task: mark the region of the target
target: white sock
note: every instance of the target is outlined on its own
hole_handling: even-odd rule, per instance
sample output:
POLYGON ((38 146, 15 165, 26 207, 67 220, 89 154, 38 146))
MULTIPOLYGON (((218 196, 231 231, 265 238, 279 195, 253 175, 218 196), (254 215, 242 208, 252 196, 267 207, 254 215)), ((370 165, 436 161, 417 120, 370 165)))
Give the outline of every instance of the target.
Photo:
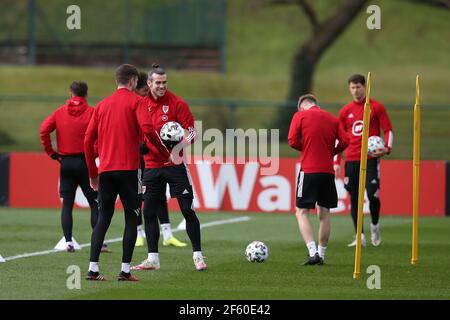
POLYGON ((379 223, 375 225, 374 226, 371 222, 371 230, 374 231, 378 231, 379 229, 379 223))
POLYGON ((170 223, 165 223, 167 224, 161 224, 161 228, 163 235, 164 240, 166 240, 166 241, 172 237, 172 234, 171 227, 170 223))
POLYGON ((138 236, 143 237, 145 237, 146 236, 142 224, 137 226, 137 230, 138 236))
POLYGON ((317 249, 315 241, 311 241, 306 244, 306 245, 308 249, 310 257, 312 257, 317 253, 317 249))
POLYGON ((98 262, 90 262, 89 265, 89 271, 95 272, 99 272, 99 269, 98 262))
POLYGON ((203 259, 202 251, 194 251, 193 253, 193 257, 194 261, 196 259, 203 259))
POLYGON ((365 237, 363 232, 361 235, 361 239, 364 240, 365 240, 365 237))
POLYGON ((325 256, 325 254, 327 247, 321 246, 319 243, 318 250, 319 255, 323 260, 325 256))
POLYGON ((73 241, 66 241, 66 246, 70 246, 69 245, 73 246, 73 241))
POLYGON ((130 263, 122 263, 121 266, 121 271, 125 273, 130 273, 130 263))
POLYGON ((158 263, 159 263, 159 253, 150 252, 152 253, 148 253, 148 260, 158 263))

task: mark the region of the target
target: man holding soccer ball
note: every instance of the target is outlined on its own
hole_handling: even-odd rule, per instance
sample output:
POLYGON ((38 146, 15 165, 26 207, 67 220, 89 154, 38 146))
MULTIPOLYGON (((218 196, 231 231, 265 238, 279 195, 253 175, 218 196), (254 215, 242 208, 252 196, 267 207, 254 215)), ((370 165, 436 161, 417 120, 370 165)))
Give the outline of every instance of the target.
MULTIPOLYGON (((187 244, 178 240, 178 239, 174 237, 172 231, 168 213, 167 203, 165 207, 161 206, 158 214, 158 218, 161 226, 161 230, 163 234, 163 245, 166 246, 184 247, 188 245, 187 244)), ((148 74, 140 71, 137 84, 135 91, 136 94, 143 97, 147 96, 149 92, 149 88, 147 84, 148 78, 148 74)), ((145 239, 145 234, 143 224, 142 213, 142 209, 139 212, 137 232, 136 246, 143 246, 145 239)), ((145 143, 140 143, 140 178, 142 181, 145 167, 144 155, 148 153, 149 149, 146 147, 145 143)), ((141 196, 140 205, 140 209, 142 206, 143 198, 141 196)))
MULTIPOLYGON (((148 257, 140 264, 131 268, 135 270, 155 270, 160 268, 160 263, 158 249, 158 242, 160 234, 157 218, 158 211, 166 205, 166 188, 169 183, 171 197, 177 198, 181 211, 186 221, 186 230, 193 246, 193 257, 195 268, 199 271, 207 269, 201 250, 200 224, 193 207, 193 190, 188 169, 184 163, 176 161, 177 156, 174 151, 169 159, 162 153, 158 152, 153 142, 146 140, 146 146, 150 151, 144 156, 145 166, 143 183, 145 188, 144 195, 144 212, 148 249, 148 257)), ((160 135, 162 141, 168 150, 181 150, 193 142, 196 135, 193 116, 186 102, 171 92, 167 90, 167 75, 164 69, 154 64, 148 74, 149 93, 143 100, 141 104, 141 110, 146 113, 146 118, 150 125, 154 127, 156 131, 160 132, 164 125, 170 122, 176 122, 175 126, 181 126, 180 130, 173 130, 179 134, 171 135, 160 135)))
MULTIPOLYGON (((357 222, 358 196, 361 147, 361 139, 363 124, 363 117, 364 107, 366 99, 365 94, 365 76, 357 74, 350 77, 348 81, 349 88, 353 101, 344 106, 339 113, 339 121, 342 128, 347 132, 350 142, 348 147, 345 152, 345 170, 344 187, 350 193, 351 203, 351 214, 355 230, 356 232, 357 222)), ((368 155, 367 168, 366 187, 369 203, 371 218, 371 241, 373 246, 379 246, 381 242, 380 229, 379 222, 380 208, 379 190, 380 186, 379 177, 379 162, 380 158, 391 152, 393 141, 393 134, 391 122, 384 106, 380 103, 370 98, 371 108, 369 130, 369 136, 380 136, 380 128, 384 131, 385 145, 377 149, 371 150, 368 155)), ((339 154, 335 159, 334 165, 336 176, 339 174, 341 158, 339 154)), ((364 247, 367 244, 363 232, 361 242, 364 247)), ((356 246, 356 239, 347 246, 356 246)))

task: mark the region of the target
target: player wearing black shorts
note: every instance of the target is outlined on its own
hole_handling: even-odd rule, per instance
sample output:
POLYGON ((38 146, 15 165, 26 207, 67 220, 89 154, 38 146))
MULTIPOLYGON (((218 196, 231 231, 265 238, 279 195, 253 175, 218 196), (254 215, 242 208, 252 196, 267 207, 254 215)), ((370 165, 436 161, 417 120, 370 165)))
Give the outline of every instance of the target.
MULTIPOLYGON (((363 123, 363 118, 364 106, 366 101, 365 92, 365 78, 363 75, 355 74, 348 79, 349 90, 352 96, 353 100, 342 108, 339 113, 339 117, 340 125, 347 134, 349 138, 349 145, 345 152, 345 168, 344 187, 350 193, 351 207, 351 215, 355 231, 356 233, 358 216, 359 178, 359 171, 361 152, 361 139, 363 123)), ((371 113, 370 112, 369 136, 380 136, 382 130, 384 134, 385 146, 368 154, 366 184, 366 189, 369 202, 369 206, 371 219, 371 244, 376 247, 381 244, 380 226, 379 222, 381 203, 379 196, 380 181, 379 176, 379 163, 381 158, 391 152, 393 144, 393 128, 385 107, 380 102, 370 99, 371 113)), ((338 154, 335 159, 335 173, 339 175, 341 158, 338 154)), ((361 243, 364 247, 366 243, 363 227, 361 237, 361 243)), ((356 237, 348 246, 351 247, 356 245, 356 237)))
MULTIPOLYGON (((163 235, 163 245, 168 246, 183 247, 187 246, 187 244, 178 240, 178 239, 173 236, 170 223, 167 203, 166 201, 166 205, 160 207, 157 213, 158 218, 161 228, 163 235)), ((135 93, 142 97, 144 97, 148 94, 149 90, 147 83, 148 77, 146 73, 140 71, 136 88, 135 93)), ((141 197, 140 211, 138 219, 136 246, 143 246, 144 244, 145 234, 143 226, 142 211, 143 193, 141 197)), ((144 155, 150 152, 143 141, 140 146, 140 161, 141 181, 143 178, 145 167, 144 155)))
POLYGON ((317 99, 312 95, 308 94, 300 97, 298 103, 298 112, 295 113, 291 123, 288 138, 289 146, 302 152, 300 161, 301 167, 297 181, 296 206, 296 215, 300 231, 308 249, 308 258, 303 265, 310 265, 323 264, 331 228, 328 209, 337 207, 337 194, 334 180, 333 159, 334 155, 344 150, 348 144, 348 139, 344 131, 339 127, 339 123, 337 118, 317 106, 317 99), (313 229, 308 217, 311 209, 316 208, 320 222, 319 233, 319 244, 318 248, 314 239, 313 229))
MULTIPOLYGON (((81 81, 74 81, 70 87, 70 92, 71 98, 62 106, 56 110, 42 122, 40 129, 41 142, 47 154, 53 159, 60 163, 60 179, 59 192, 62 199, 61 222, 63 232, 66 242, 66 251, 71 253, 75 251, 72 239, 73 219, 72 213, 77 189, 79 185, 88 202, 91 210, 91 227, 94 228, 97 222, 98 214, 97 192, 90 188, 88 172, 85 160, 83 146, 84 135, 92 115, 94 109, 88 105, 86 99, 88 92, 88 87, 86 83, 81 81), (57 147, 58 151, 54 151, 51 142, 50 133, 56 130, 57 147)), ((106 244, 102 248, 103 252, 108 251, 106 244)))
MULTIPOLYGON (((207 266, 202 255, 201 244, 200 223, 194 210, 192 185, 190 181, 188 169, 184 163, 175 163, 164 154, 155 149, 155 143, 145 140, 150 153, 145 155, 145 170, 143 182, 145 188, 144 199, 144 214, 148 248, 148 257, 139 265, 132 268, 138 270, 154 270, 160 268, 160 264, 158 248, 158 242, 160 234, 157 218, 157 213, 167 206, 166 199, 166 188, 168 183, 170 188, 171 196, 177 199, 182 213, 186 221, 186 230, 192 244, 194 265, 197 271, 206 270, 207 266)), ((154 64, 148 75, 148 84, 150 91, 141 104, 148 120, 158 133, 164 124, 170 121, 176 121, 185 129, 186 135, 177 147, 181 149, 193 142, 196 134, 194 126, 194 119, 187 103, 171 92, 167 90, 167 75, 164 69, 154 64)), ((168 150, 174 146, 167 145, 168 150)))

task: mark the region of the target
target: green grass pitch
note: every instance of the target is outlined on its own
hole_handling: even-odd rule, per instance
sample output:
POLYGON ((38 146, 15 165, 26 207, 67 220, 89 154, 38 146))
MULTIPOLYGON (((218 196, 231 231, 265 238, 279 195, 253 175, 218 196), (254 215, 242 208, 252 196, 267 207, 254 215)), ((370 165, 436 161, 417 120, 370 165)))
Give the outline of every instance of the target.
MULTIPOLYGON (((20 254, 51 250, 62 235, 59 219, 59 210, 17 209, 1 208, 0 213, 1 228, 0 237, 0 254, 8 260, 0 265, 0 299, 190 299, 194 300, 229 299, 449 299, 450 287, 450 235, 450 218, 420 218, 419 264, 415 266, 410 265, 411 239, 411 219, 406 217, 381 217, 383 243, 377 249, 369 245, 362 252, 361 280, 352 279, 354 264, 354 248, 346 248, 353 235, 351 218, 339 215, 332 217, 332 233, 324 266, 302 266, 306 253, 306 248, 300 237, 295 216, 286 214, 210 213, 198 213, 202 224, 245 216, 251 217, 248 221, 210 226, 202 229, 203 249, 209 268, 206 272, 195 272, 190 247, 178 248, 160 246, 161 269, 156 271, 135 271, 140 280, 136 283, 125 283, 114 280, 120 269, 122 247, 120 242, 110 243, 113 253, 102 254, 100 260, 101 271, 110 279, 106 282, 89 282, 84 280, 89 258, 89 246, 71 254, 63 252, 53 253, 11 260, 7 259, 20 254), (262 240, 269 246, 270 254, 268 261, 260 264, 253 264, 246 261, 243 254, 246 245, 253 240, 262 240), (81 271, 81 289, 68 290, 66 284, 69 275, 66 269, 71 265, 79 266, 81 271), (369 265, 378 265, 381 271, 381 289, 368 289, 366 283, 371 275, 366 272, 369 265)), ((74 238, 82 244, 90 242, 90 227, 88 210, 74 210, 74 238)), ((122 213, 117 211, 107 235, 107 239, 121 237, 124 223, 122 213)), ((134 252, 133 265, 146 257, 146 247, 137 247, 134 252)), ((172 226, 176 227, 182 218, 180 213, 171 213, 172 226)), ((186 233, 182 231, 175 234, 180 240, 188 241, 186 233)), ((318 227, 316 217, 311 216, 315 229, 318 227)), ((365 218, 365 229, 369 230, 369 219, 365 218)))

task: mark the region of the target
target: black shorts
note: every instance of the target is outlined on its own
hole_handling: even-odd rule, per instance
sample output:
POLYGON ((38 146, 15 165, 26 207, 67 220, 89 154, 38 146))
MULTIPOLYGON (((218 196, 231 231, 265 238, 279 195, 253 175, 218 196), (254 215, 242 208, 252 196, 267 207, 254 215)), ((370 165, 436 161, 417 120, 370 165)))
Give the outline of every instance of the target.
POLYGON ((150 198, 166 198, 166 190, 167 184, 169 184, 171 197, 176 198, 184 197, 189 198, 193 198, 193 190, 190 175, 188 169, 185 164, 182 164, 174 166, 157 168, 145 168, 143 183, 145 189, 144 192, 144 199, 150 198))
POLYGON ((120 170, 114 171, 102 172, 99 177, 99 207, 104 208, 110 208, 115 206, 116 200, 119 194, 120 199, 125 210, 134 210, 138 215, 139 201, 139 194, 140 192, 138 174, 138 170, 120 170))
POLYGON ((322 207, 328 208, 328 209, 337 207, 338 198, 335 183, 335 178, 334 174, 326 173, 305 173, 300 171, 297 182, 297 193, 296 206, 299 208, 304 208, 311 209, 315 208, 316 204, 322 207))
MULTIPOLYGON (((352 192, 358 192, 359 186, 359 179, 360 161, 347 161, 345 164, 345 168, 344 187, 347 191, 352 192)), ((368 189, 372 189, 378 190, 380 182, 379 169, 379 160, 375 158, 367 160, 366 187, 368 189)))
POLYGON ((75 197, 77 187, 80 186, 85 196, 88 200, 92 200, 97 198, 97 192, 93 190, 90 186, 89 176, 84 154, 77 155, 63 156, 62 157, 60 168, 60 181, 59 192, 61 198, 75 197))

